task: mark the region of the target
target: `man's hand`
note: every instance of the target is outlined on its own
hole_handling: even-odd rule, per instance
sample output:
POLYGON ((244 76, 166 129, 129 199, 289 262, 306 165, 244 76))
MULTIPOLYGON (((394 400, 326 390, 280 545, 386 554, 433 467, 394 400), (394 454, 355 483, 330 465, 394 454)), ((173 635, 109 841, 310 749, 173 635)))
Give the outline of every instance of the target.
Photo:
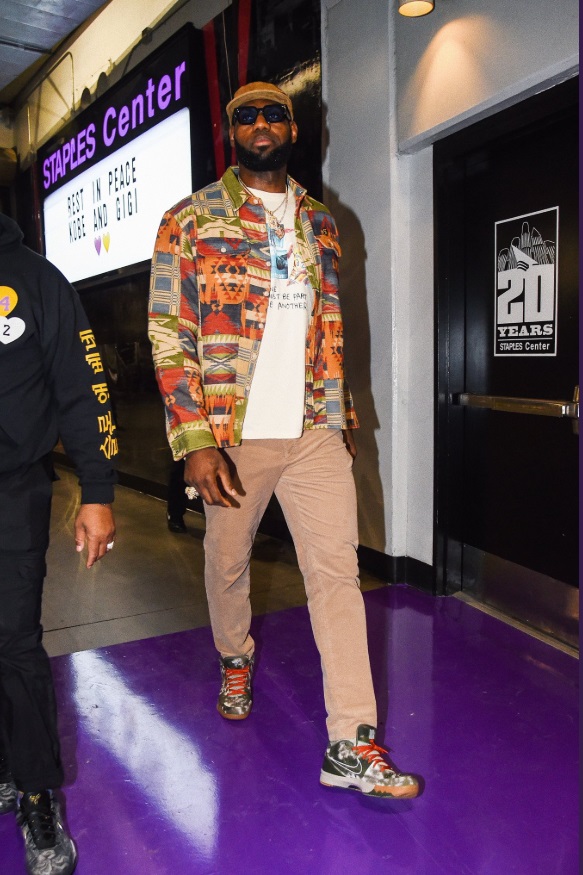
POLYGON ((111 505, 93 504, 82 504, 75 520, 75 539, 77 552, 81 552, 87 544, 87 558, 86 567, 91 568, 93 564, 105 555, 108 549, 107 544, 113 544, 115 533, 115 524, 111 505))
POLYGON ((345 445, 353 460, 356 458, 357 452, 356 444, 354 439, 353 430, 349 429, 343 429, 343 437, 345 445))
POLYGON ((187 485, 195 487, 202 499, 209 505, 233 506, 233 500, 237 495, 237 491, 234 487, 227 463, 224 457, 216 447, 208 447, 189 453, 185 458, 185 464, 184 479, 187 485))

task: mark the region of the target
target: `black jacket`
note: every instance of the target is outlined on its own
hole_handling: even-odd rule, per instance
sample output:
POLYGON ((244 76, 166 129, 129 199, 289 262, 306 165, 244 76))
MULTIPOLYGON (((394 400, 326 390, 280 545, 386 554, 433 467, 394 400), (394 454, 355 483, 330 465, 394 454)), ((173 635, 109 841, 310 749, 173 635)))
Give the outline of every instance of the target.
POLYGON ((91 329, 77 293, 56 267, 24 245, 22 232, 16 223, 0 212, 0 479, 50 454, 60 437, 67 454, 74 462, 81 487, 82 503, 108 503, 112 501, 116 475, 110 459, 117 453, 117 443, 104 374, 91 329))

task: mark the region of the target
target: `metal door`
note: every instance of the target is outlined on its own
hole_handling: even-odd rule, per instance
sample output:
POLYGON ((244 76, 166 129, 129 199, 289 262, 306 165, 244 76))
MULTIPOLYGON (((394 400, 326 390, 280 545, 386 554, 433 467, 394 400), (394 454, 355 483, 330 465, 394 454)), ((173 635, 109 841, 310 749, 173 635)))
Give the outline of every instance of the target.
POLYGON ((435 147, 438 289, 438 364, 436 564, 441 591, 460 589, 568 642, 576 644, 578 621, 578 152, 577 80, 571 80, 435 147))

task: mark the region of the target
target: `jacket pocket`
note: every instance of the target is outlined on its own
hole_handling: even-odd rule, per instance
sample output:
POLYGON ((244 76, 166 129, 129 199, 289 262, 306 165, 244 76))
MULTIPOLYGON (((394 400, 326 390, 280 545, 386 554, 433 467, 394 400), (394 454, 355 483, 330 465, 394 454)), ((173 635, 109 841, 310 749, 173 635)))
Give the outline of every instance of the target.
POLYGON ((216 306, 239 303, 244 300, 248 286, 247 267, 249 248, 247 241, 234 238, 207 238, 197 242, 197 274, 201 299, 216 306))
POLYGON ((248 286, 247 273, 247 264, 250 248, 249 243, 242 229, 238 218, 211 218, 200 216, 197 222, 196 265, 201 300, 220 308, 224 305, 240 303, 244 300, 248 286))

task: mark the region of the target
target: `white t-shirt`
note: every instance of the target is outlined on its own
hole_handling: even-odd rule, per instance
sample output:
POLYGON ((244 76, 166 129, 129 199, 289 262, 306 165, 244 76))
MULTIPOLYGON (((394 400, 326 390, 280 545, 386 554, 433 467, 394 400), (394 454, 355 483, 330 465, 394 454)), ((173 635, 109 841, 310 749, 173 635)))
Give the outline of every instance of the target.
POLYGON ((302 435, 304 421, 306 337, 313 307, 314 295, 305 266, 299 258, 295 242, 294 220, 295 198, 290 190, 284 215, 278 207, 283 207, 283 194, 250 189, 282 222, 286 232, 280 240, 268 223, 268 231, 271 255, 271 288, 266 323, 250 391, 242 433, 242 439, 277 438, 296 438, 302 435))

